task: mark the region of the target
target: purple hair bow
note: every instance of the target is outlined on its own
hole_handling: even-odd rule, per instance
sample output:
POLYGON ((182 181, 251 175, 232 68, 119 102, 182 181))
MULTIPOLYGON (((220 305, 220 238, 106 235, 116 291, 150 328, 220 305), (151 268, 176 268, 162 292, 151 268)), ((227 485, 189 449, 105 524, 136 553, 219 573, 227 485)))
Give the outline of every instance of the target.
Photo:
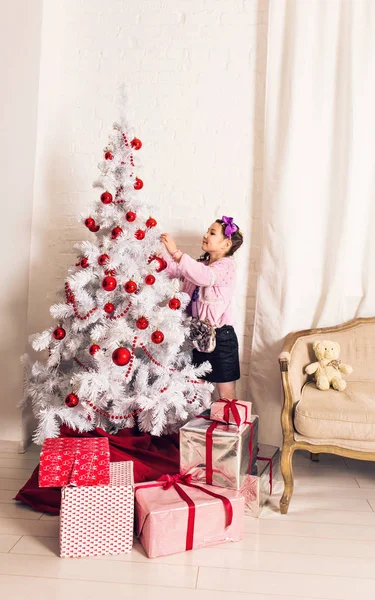
POLYGON ((224 232, 226 236, 230 239, 233 233, 235 233, 238 229, 237 224, 236 226, 233 222, 233 218, 232 217, 222 216, 222 220, 226 225, 224 232))

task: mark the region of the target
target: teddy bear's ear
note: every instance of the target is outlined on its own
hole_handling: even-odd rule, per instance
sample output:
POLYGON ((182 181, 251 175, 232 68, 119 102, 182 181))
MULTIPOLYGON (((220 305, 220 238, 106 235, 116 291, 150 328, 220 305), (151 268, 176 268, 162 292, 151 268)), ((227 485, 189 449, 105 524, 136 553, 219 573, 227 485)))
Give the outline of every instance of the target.
POLYGON ((315 353, 318 348, 320 343, 319 341, 315 341, 313 344, 313 350, 315 353))

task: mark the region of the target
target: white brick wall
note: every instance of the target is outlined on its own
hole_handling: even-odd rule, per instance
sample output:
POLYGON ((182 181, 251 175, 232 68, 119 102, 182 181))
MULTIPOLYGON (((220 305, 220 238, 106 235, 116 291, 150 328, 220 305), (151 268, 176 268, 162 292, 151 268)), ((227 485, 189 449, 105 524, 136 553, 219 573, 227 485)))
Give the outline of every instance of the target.
POLYGON ((95 193, 91 188, 112 121, 118 116, 115 104, 118 83, 126 82, 130 104, 130 116, 144 145, 140 155, 143 163, 140 174, 145 183, 143 197, 156 206, 155 214, 165 230, 173 234, 181 247, 196 256, 199 252, 199 240, 207 225, 223 214, 233 215, 245 234, 245 244, 238 254, 239 283, 236 301, 238 313, 237 330, 241 346, 242 376, 238 395, 245 397, 255 303, 255 289, 260 239, 259 217, 262 176, 264 89, 267 25, 267 0, 66 0, 50 0, 44 4, 37 155, 28 324, 29 332, 38 331, 50 324, 49 307, 62 283, 68 266, 75 260, 73 242, 87 237, 87 231, 74 220, 95 193))

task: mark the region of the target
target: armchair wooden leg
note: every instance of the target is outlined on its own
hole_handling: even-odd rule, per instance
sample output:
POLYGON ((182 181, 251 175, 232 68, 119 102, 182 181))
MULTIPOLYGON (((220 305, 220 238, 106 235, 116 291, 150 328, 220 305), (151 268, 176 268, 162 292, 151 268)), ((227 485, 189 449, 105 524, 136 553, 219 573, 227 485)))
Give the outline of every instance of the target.
POLYGON ((284 492, 282 497, 280 501, 280 510, 281 514, 287 514, 294 487, 294 483, 292 465, 292 457, 295 449, 284 444, 281 454, 281 470, 284 481, 284 492))
POLYGON ((311 461, 315 462, 319 462, 320 458, 320 454, 318 453, 319 454, 310 453, 310 457, 311 461))

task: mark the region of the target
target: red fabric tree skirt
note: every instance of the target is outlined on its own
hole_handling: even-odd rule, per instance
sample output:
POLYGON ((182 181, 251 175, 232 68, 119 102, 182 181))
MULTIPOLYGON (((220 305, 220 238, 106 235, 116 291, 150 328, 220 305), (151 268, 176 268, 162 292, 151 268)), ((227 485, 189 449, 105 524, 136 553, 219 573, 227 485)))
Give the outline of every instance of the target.
MULTIPOLYGON (((136 483, 154 480, 164 474, 169 474, 173 475, 179 473, 179 445, 178 434, 159 437, 140 432, 136 428, 130 429, 124 429, 115 435, 111 435, 101 429, 97 429, 91 432, 79 433, 63 426, 59 437, 107 437, 109 441, 110 455, 110 461, 115 462, 131 460, 134 462, 134 479, 136 483)), ((38 483, 39 465, 23 487, 17 494, 15 500, 24 502, 36 510, 56 515, 60 512, 61 488, 39 488, 38 483)))

